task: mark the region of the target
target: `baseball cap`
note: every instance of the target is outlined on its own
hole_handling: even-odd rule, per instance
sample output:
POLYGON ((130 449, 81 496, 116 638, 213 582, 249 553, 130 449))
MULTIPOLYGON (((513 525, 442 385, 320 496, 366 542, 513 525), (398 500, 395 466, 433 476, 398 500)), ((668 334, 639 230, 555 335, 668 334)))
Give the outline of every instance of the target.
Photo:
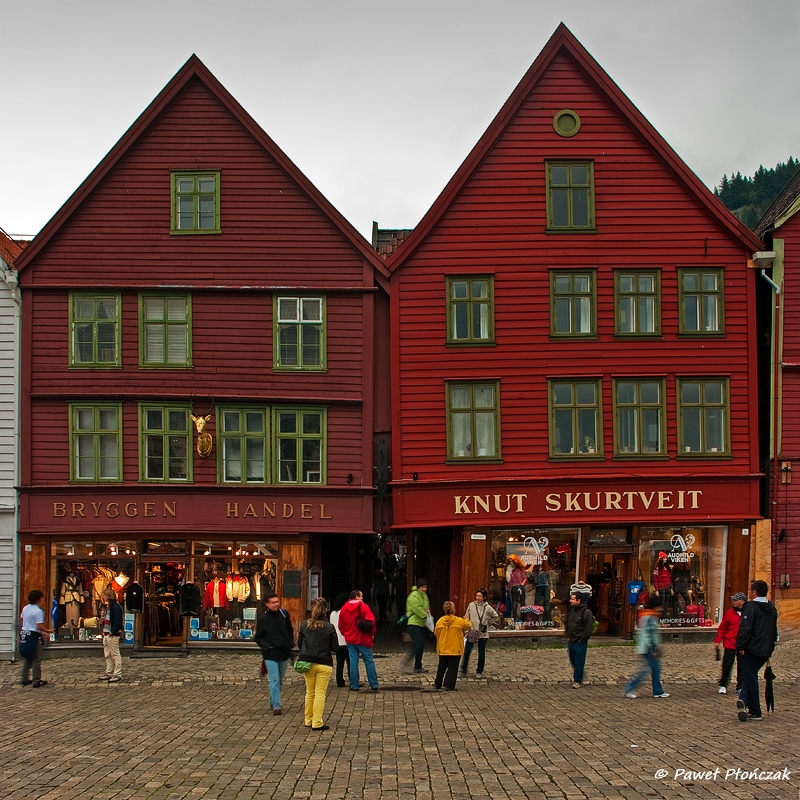
POLYGON ((746 601, 747 597, 745 593, 742 592, 738 592, 731 596, 731 600, 734 601, 741 600, 746 601))

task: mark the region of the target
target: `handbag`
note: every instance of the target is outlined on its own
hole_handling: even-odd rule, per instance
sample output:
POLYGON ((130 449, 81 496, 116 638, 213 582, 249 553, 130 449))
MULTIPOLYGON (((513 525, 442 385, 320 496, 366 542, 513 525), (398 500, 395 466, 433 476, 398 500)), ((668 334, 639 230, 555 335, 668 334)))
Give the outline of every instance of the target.
POLYGON ((429 611, 426 616, 425 626, 432 632, 434 631, 435 627, 435 623, 432 615, 429 611))
POLYGON ((473 628, 468 630, 466 634, 466 642, 476 644, 479 638, 479 631, 473 628))
POLYGON ((373 622, 364 617, 361 612, 361 604, 359 604, 355 624, 358 630, 363 633, 371 634, 373 630, 373 622))
POLYGON ((312 663, 307 661, 299 660, 299 659, 294 662, 294 667, 295 671, 302 674, 307 673, 311 669, 312 663))

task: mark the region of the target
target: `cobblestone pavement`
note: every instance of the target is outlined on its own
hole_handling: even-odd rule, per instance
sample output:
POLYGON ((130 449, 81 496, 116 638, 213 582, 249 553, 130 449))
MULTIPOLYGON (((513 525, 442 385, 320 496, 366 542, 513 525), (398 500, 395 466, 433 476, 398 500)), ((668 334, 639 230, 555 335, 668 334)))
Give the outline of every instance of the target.
POLYGON ((653 699, 647 681, 634 701, 622 698, 621 687, 638 663, 632 646, 591 646, 587 660, 587 684, 572 690, 565 649, 488 650, 485 677, 459 680, 457 692, 436 692, 431 688, 436 656, 426 653, 427 675, 400 676, 398 653, 376 658, 382 692, 329 687, 326 718, 330 731, 312 732, 303 727, 303 678, 288 672, 281 717, 269 713, 267 685, 258 678, 258 656, 223 654, 157 659, 123 659, 123 682, 110 685, 95 680, 102 672, 102 657, 45 659, 43 670, 48 686, 37 689, 18 686, 19 664, 0 664, 0 701, 6 709, 0 734, 0 780, 6 800, 120 799, 197 800, 327 798, 518 800, 523 797, 573 800, 609 798, 800 798, 799 701, 800 641, 780 644, 774 656, 776 711, 759 723, 736 721, 735 696, 717 694, 717 669, 710 644, 675 644, 666 649, 663 680, 669 699, 653 699), (781 777, 746 774, 751 770, 778 771, 781 777), (697 777, 676 770, 710 773, 697 777))

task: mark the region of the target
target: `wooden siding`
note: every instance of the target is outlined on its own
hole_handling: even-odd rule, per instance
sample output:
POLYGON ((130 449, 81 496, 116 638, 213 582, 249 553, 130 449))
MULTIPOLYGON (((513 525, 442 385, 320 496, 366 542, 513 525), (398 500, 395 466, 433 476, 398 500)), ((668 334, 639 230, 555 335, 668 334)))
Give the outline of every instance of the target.
POLYGON ((201 286, 298 285, 358 286, 364 283, 363 259, 333 224, 250 135, 201 81, 195 79, 120 161, 104 181, 51 240, 46 250, 37 257, 27 285, 63 285, 67 277, 72 286, 118 285, 149 286, 164 284, 201 286), (220 169, 221 235, 170 235, 170 170, 220 169))
MULTIPOLYGON (((784 280, 782 300, 782 362, 800 365, 800 213, 796 213, 791 219, 774 232, 775 238, 784 239, 784 280)), ((794 449, 795 453, 800 452, 800 439, 794 449)))
POLYGON ((559 55, 493 147, 423 241, 392 278, 396 336, 394 376, 397 399, 393 479, 406 481, 417 471, 422 481, 567 476, 618 476, 632 470, 639 474, 756 474, 751 384, 756 372, 750 337, 754 332, 750 299, 755 275, 746 269, 747 248, 731 235, 644 140, 568 56, 559 55), (445 380, 482 380, 499 379, 503 465, 446 465, 445 380), (548 378, 601 377, 605 462, 549 462, 548 378), (725 376, 730 378, 732 460, 677 460, 676 378, 684 376, 725 376), (613 377, 659 376, 666 379, 668 460, 613 461, 613 377), (597 234, 546 234, 545 160, 594 160, 597 234), (445 274, 495 274, 495 347, 446 347, 445 274), (593 268, 597 272, 597 340, 550 340, 550 269, 593 268), (654 340, 614 339, 614 269, 627 267, 661 270, 661 338, 654 340), (725 337, 679 337, 678 273, 681 266, 724 269, 725 337), (576 137, 566 140, 553 132, 552 115, 566 107, 579 113, 583 126, 576 137))

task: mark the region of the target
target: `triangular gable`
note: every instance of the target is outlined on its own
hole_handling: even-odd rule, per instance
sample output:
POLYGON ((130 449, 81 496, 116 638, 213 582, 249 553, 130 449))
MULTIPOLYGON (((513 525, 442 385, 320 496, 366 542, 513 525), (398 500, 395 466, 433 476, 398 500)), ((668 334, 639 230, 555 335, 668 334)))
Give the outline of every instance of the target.
POLYGON ((762 236, 767 232, 777 229, 797 213, 800 209, 800 170, 798 170, 762 216, 755 228, 756 234, 762 236))
POLYGON ((490 125, 434 203, 402 245, 387 261, 392 274, 409 258, 445 213, 497 142, 543 76, 563 50, 570 56, 658 156, 662 159, 703 206, 735 237, 742 241, 743 245, 754 250, 762 249, 762 243, 746 226, 737 220, 707 188, 633 104, 562 22, 490 125))
POLYGON ((355 250, 373 266, 378 281, 385 287, 389 272, 386 266, 369 244, 296 166, 216 78, 196 55, 192 55, 66 202, 42 229, 18 259, 17 268, 22 270, 42 250, 59 230, 159 117, 180 95, 192 80, 199 79, 253 138, 342 234, 355 250))

